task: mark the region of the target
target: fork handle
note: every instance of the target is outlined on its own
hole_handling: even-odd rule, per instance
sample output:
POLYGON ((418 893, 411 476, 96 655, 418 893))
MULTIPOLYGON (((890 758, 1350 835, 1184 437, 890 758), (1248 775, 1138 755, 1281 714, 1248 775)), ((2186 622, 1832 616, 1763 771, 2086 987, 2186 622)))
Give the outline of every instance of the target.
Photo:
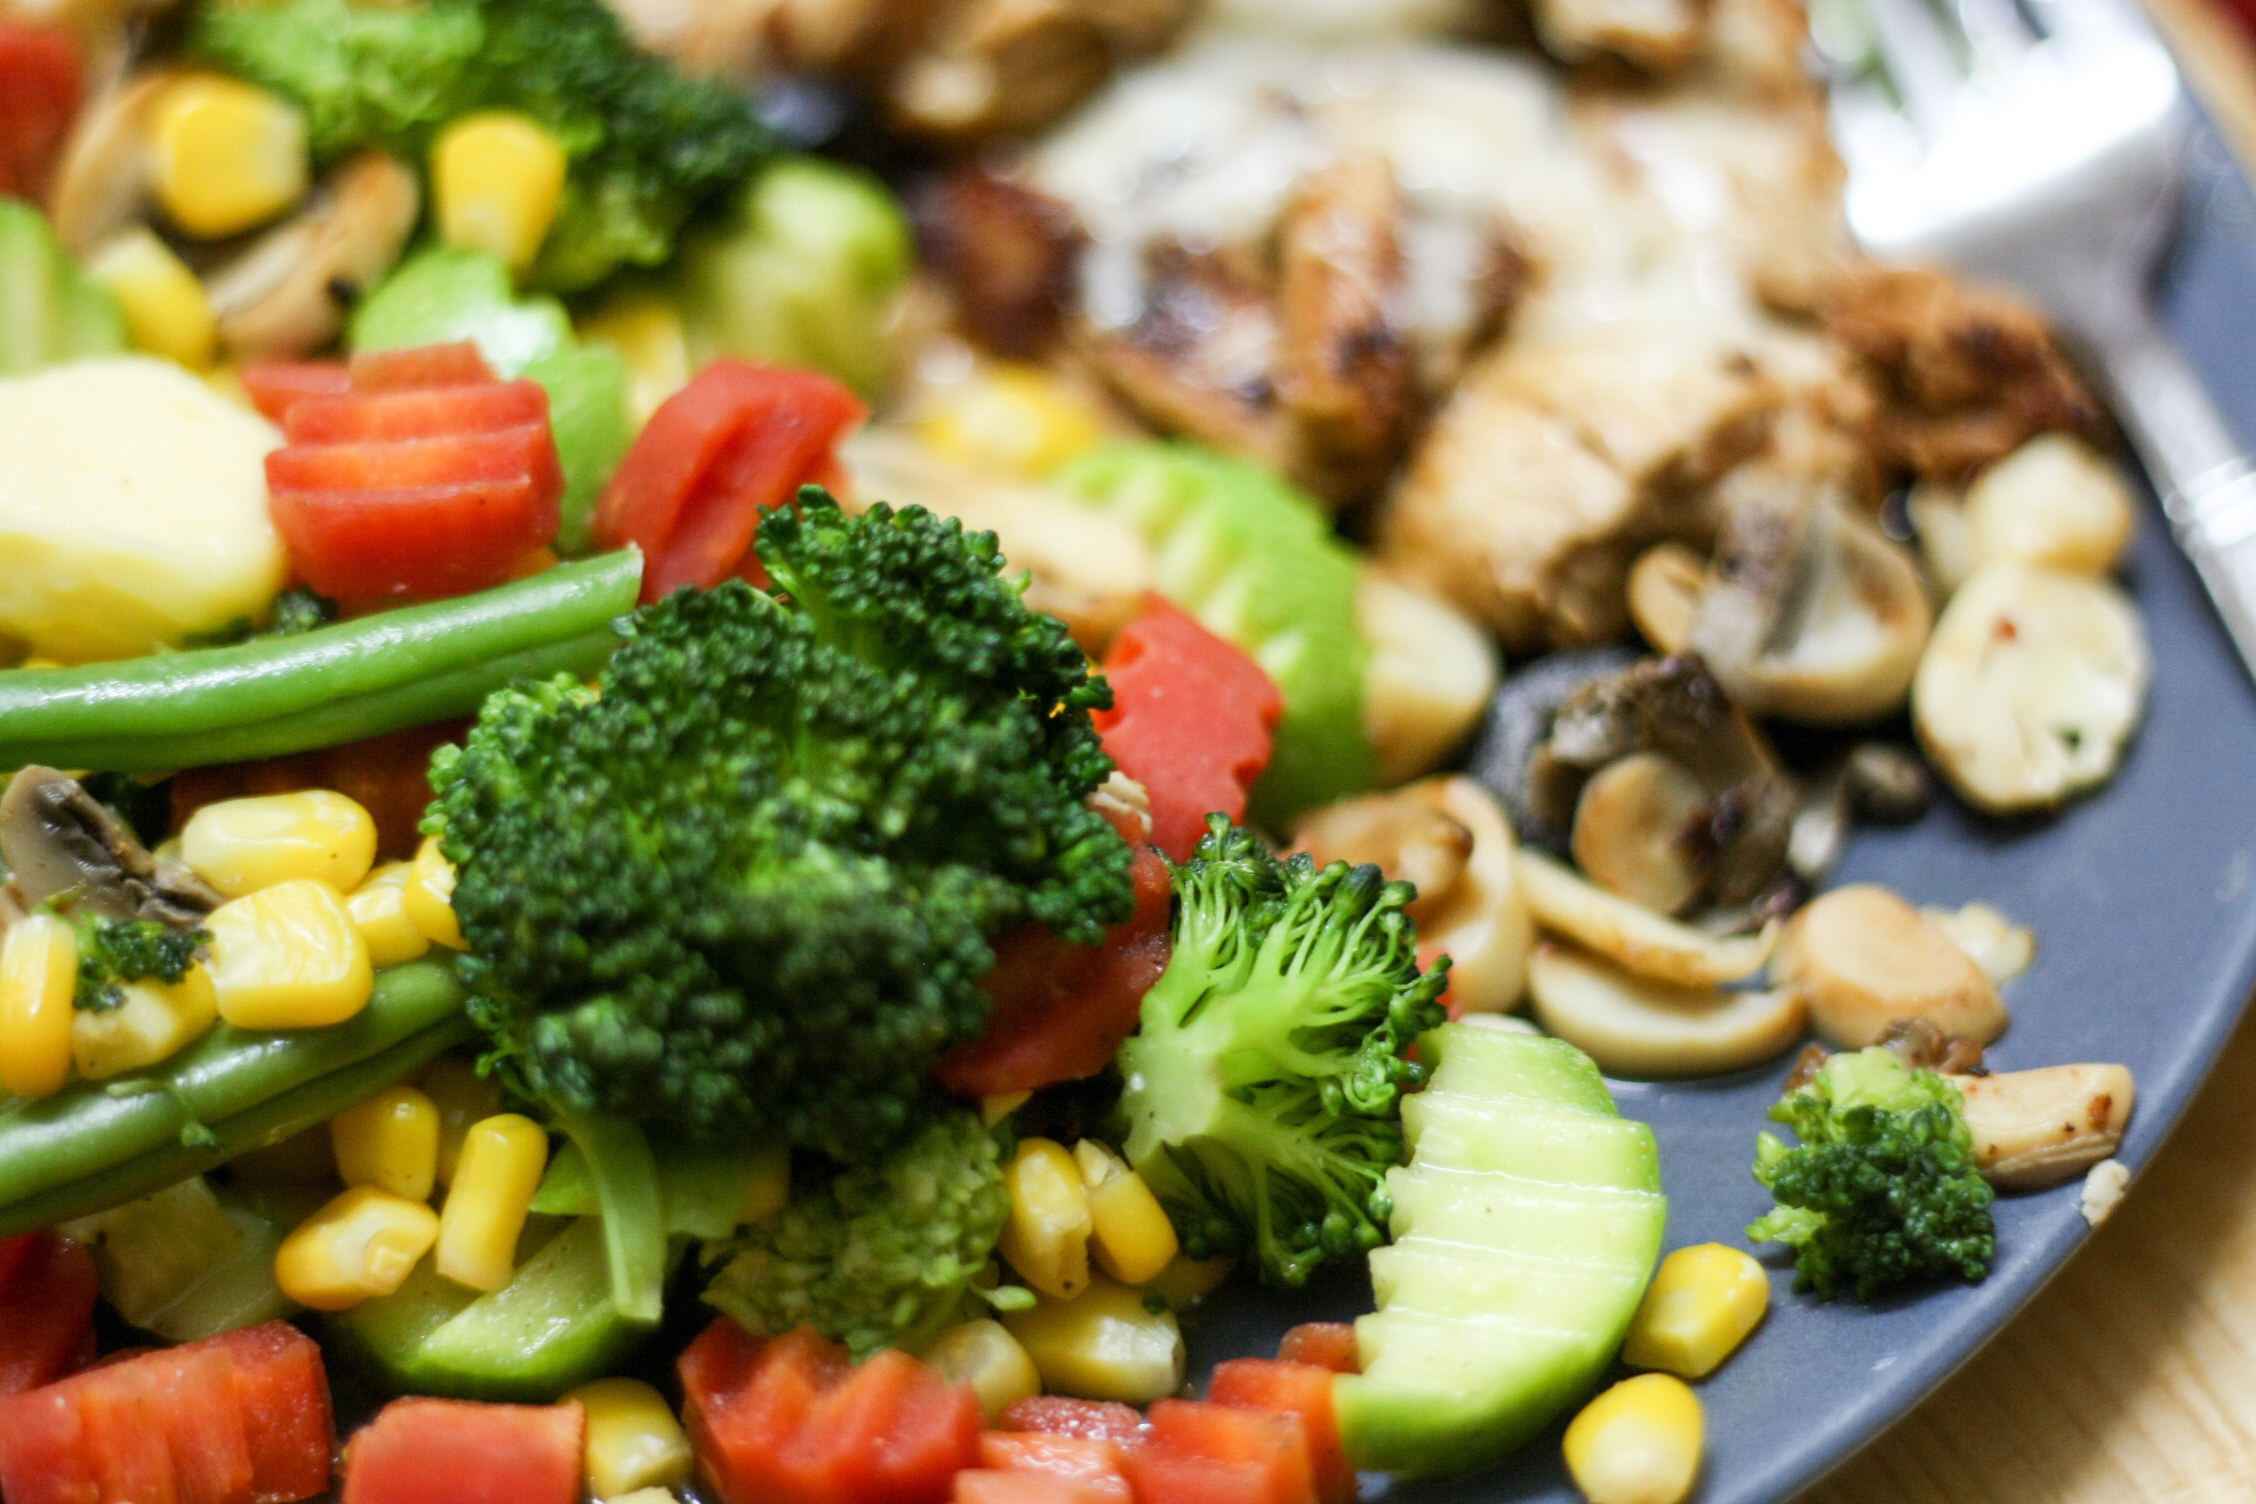
POLYGON ((2256 670, 2256 466, 2168 334, 2149 316, 2123 322, 2093 340, 2126 430, 2161 495, 2163 508, 2181 548, 2195 565, 2245 661, 2256 670))

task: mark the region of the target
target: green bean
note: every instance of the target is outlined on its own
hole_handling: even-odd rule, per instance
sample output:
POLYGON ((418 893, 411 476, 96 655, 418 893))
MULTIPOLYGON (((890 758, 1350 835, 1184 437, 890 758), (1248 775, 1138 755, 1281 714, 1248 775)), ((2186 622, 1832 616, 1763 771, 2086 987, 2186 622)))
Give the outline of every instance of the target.
POLYGON ((592 672, 608 653, 608 622, 633 608, 642 579, 640 552, 628 549, 552 569, 478 594, 379 613, 294 636, 70 668, 0 671, 0 768, 35 762, 118 771, 151 771, 332 745, 474 710, 486 694, 523 672, 592 672))
POLYGON ((298 1090, 381 1056, 413 1037, 460 1019, 464 993, 449 962, 424 960, 380 972, 370 1003, 351 1020, 325 1028, 285 1033, 244 1032, 222 1022, 179 1054, 135 1078, 77 1084, 52 1097, 18 1104, 0 1113, 0 1220, 13 1223, 19 1204, 56 1195, 74 1197, 79 1186, 143 1156, 182 1153, 184 1142, 298 1090))

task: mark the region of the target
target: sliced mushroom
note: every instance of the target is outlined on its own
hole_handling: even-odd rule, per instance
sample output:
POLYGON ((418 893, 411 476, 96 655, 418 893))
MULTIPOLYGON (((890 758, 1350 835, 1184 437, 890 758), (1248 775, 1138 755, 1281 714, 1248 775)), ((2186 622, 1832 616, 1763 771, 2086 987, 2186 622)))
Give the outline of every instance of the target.
POLYGON ((240 357, 296 358, 335 339, 353 302, 395 265, 420 215, 420 190, 414 172, 391 156, 372 150, 356 154, 334 169, 293 218, 260 236, 248 249, 212 277, 207 288, 222 344, 240 357))
POLYGON ((1467 762, 1474 775, 1504 802, 1517 838, 1563 855, 1568 851, 1578 778, 1573 788, 1558 788, 1548 743, 1559 708, 1580 688, 1631 667, 1639 656, 1625 647, 1601 647, 1552 653, 1508 676, 1495 696, 1467 762))
POLYGON ((1645 551, 1632 567, 1626 584, 1630 617, 1647 642, 1664 655, 1686 651, 1697 624, 1701 596, 1706 584, 1707 561, 1683 543, 1665 542, 1645 551))
POLYGON ((183 75, 180 69, 154 69, 131 76, 86 107, 73 130, 53 173, 47 207, 56 236, 68 250, 82 258, 113 236, 142 219, 153 192, 153 151, 150 139, 152 111, 163 91, 183 75))
POLYGON ((1509 822, 1492 795, 1467 777, 1446 775, 1391 792, 1345 801, 1312 813, 1296 828, 1296 845, 1324 861, 1372 862, 1391 876, 1416 883, 1420 896, 1409 912, 1418 926, 1422 951, 1451 957, 1450 997, 1462 1015, 1498 1012, 1515 1007, 1523 991, 1534 929, 1513 861, 1516 848, 1509 822))
POLYGON ((2083 442, 2065 433, 2038 435, 1978 476, 1966 493, 1965 518, 1980 560, 2011 559, 2075 573, 2103 576, 2116 567, 2130 536, 2137 508, 2119 469, 2083 442))
POLYGON ((1662 913, 1679 913, 1699 895, 1703 885, 1701 839, 1711 815, 1708 791, 1690 771, 1666 755, 1643 751, 1609 764, 1584 784, 1571 837, 1575 862, 1601 886, 1662 913))
POLYGON ((1776 939, 1776 929, 1767 927, 1761 933, 1720 938, 1705 934, 1594 885, 1548 856, 1523 848, 1515 857, 1516 874, 1537 927, 1574 940, 1640 976, 1693 987, 1718 985, 1751 976, 1769 959, 1776 939))
POLYGON ((1442 599, 1368 567, 1361 572, 1356 602, 1358 623, 1372 652, 1364 677, 1364 727, 1377 756, 1379 781, 1391 785, 1416 777, 1443 763, 1463 742, 1491 700, 1501 668, 1488 635, 1442 599))
POLYGON ((1973 1137, 1976 1164, 1987 1181, 2007 1190, 2036 1190, 2060 1184, 2111 1157, 2121 1141, 2135 1106, 2135 1083, 2129 1068, 2118 1064, 2073 1064, 1985 1075, 1950 1076, 1964 1100, 1966 1121, 1973 1137))
MULTIPOLYGON (((1986 1049, 1982 1043, 1959 1035, 1947 1033, 1927 1018, 1910 1018, 1892 1022, 1880 1045, 1898 1055, 1907 1065, 1948 1074, 1984 1074, 1986 1049)), ((1823 1057, 1822 1047, 1812 1046, 1823 1057)))
POLYGON ((2037 940, 2032 930, 2014 924, 2004 913, 1985 903, 1974 902, 1955 910, 1923 905, 1919 913, 1969 956, 1994 985, 2002 986, 2025 971, 2034 961, 2037 940))
POLYGON ((176 927, 192 925, 219 905, 222 898, 178 862, 153 858, 130 829, 68 774, 36 764, 17 771, 0 800, 0 856, 22 901, 33 905, 65 895, 95 915, 112 920, 151 919, 176 927))
POLYGON ((1806 1006, 1795 989, 1729 991, 1672 984, 1638 976, 1578 948, 1546 942, 1531 957, 1529 982, 1535 1015, 1546 1031, 1581 1048, 1608 1074, 1658 1078, 1713 1075, 1744 1068, 1775 1057, 1793 1044, 1805 1027, 1806 1006))
POLYGON ((1814 1027, 1822 1037, 1842 1047, 1859 1048, 1879 1043, 1898 1020, 1925 1019, 1941 1030, 1987 1044, 2004 1033, 2010 1018, 1991 981, 1964 951, 1896 894, 1878 885, 1856 884, 1829 891, 1811 902, 1788 924, 1772 959, 1771 980, 1802 992, 1814 1027))
POLYGON ((1931 626, 1931 612, 1917 567, 1907 553, 1837 499, 1791 479, 1741 471, 1690 640, 1738 703, 1750 713, 1822 724, 1851 723, 1885 714, 1900 705, 1910 686, 1931 626))
POLYGON ((1913 695, 1914 728, 1938 771, 1970 802, 1994 814, 2048 808, 2111 777, 2142 714, 2151 665, 2137 609, 2114 587, 2096 579, 2005 561, 1983 565, 1949 602, 1919 668, 1913 695))
POLYGON ((1852 824, 1860 817, 1884 824, 1903 824, 1921 817, 1928 805, 1927 777, 1916 756, 1884 743, 1869 742, 1856 747, 1805 785, 1801 806, 1794 818, 1788 849, 1788 866, 1803 882, 1814 885, 1825 880, 1844 853, 1852 824))

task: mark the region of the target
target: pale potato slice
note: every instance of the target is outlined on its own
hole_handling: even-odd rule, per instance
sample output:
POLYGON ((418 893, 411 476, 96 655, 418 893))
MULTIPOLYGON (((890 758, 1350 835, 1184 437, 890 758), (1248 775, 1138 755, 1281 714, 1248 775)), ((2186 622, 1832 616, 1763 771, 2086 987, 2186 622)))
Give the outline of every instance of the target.
POLYGON ((1599 887, 1541 852, 1522 849, 1514 857, 1519 882, 1537 927, 1574 940, 1640 976, 1692 987, 1716 985, 1750 976, 1769 959, 1777 932, 1768 926, 1759 935, 1712 937, 1599 887))
POLYGON ((1379 781, 1389 786, 1423 774, 1449 759, 1487 707, 1500 673, 1498 655, 1486 632, 1442 599, 1373 568, 1361 570, 1356 603, 1358 623, 1372 651, 1364 676, 1364 727, 1376 754, 1379 781))
POLYGON ((1857 884, 1831 890, 1811 902, 1788 924, 1772 960, 1772 982, 1800 991, 1807 1003, 1813 1027, 1826 1040, 1849 1049, 1880 1043, 1893 1022, 1924 1018, 1945 1032, 1988 1044, 2004 1032, 2010 1018, 1992 983, 1969 955, 1900 897, 1878 885, 1857 884))
POLYGON ((149 356, 128 356, 74 363, 0 383, 0 639, 13 639, 29 654, 71 664, 139 655, 262 613, 285 581, 284 546, 269 516, 263 457, 281 441, 272 424, 222 397, 179 365, 149 356))
POLYGON ((2063 1183, 2110 1157, 2118 1147, 2135 1105, 2135 1082, 2128 1068, 2118 1064, 2072 1064, 1979 1076, 1949 1076, 1964 1098, 1966 1120, 1973 1137, 1977 1168, 1993 1185, 2012 1190, 2036 1190, 2063 1183))
POLYGON ((2109 779, 2142 715, 2151 666, 2137 610, 2116 588, 2099 580, 2012 561, 1986 563, 1958 590, 1945 610, 1920 663, 1912 695, 1915 729, 1935 766, 1967 800, 1994 814, 2046 808, 2109 779))
POLYGON ((2009 560, 2101 577, 2115 568, 2129 540, 2136 506, 2120 469, 2079 440, 2061 432, 2036 436, 1981 474, 1965 495, 1965 517, 1978 556, 1983 562, 2009 560))
POLYGON ((1709 987, 1687 987, 1637 976, 1580 948, 1545 942, 1530 959, 1529 984, 1535 1015, 1546 1031, 1579 1047, 1609 1074, 1657 1078, 1714 1075, 1754 1065, 1782 1053, 1801 1036, 1808 1015, 1802 998, 1793 988, 1728 992, 1709 987))

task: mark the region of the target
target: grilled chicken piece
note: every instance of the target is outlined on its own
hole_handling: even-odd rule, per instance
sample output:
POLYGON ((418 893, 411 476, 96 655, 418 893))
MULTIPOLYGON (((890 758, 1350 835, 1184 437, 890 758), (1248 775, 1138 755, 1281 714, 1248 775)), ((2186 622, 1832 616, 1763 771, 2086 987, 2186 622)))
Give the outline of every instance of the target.
POLYGON ((1671 72, 1692 60, 1699 48, 1707 10, 1704 0, 1535 0, 1532 9, 1537 34, 1546 50, 1563 61, 1577 63, 1610 56, 1654 72, 1671 72))
POLYGON ((966 330, 998 353, 1018 358, 1039 357, 1053 344, 1075 295, 1074 263, 1086 238, 1069 207, 1017 181, 973 168, 952 172, 930 184, 916 199, 914 216, 925 263, 949 290, 966 330))

